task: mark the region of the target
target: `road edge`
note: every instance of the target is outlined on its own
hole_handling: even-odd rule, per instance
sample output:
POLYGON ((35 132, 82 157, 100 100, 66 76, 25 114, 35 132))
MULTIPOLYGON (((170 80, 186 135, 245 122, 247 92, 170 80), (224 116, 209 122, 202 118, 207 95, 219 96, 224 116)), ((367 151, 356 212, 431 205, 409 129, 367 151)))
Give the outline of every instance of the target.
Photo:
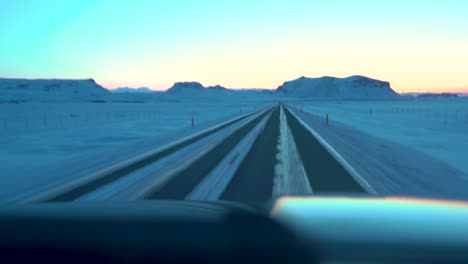
POLYGON ((283 106, 298 120, 300 124, 306 128, 329 153, 342 166, 364 190, 370 194, 375 195, 379 195, 371 185, 351 166, 332 146, 327 142, 312 128, 299 117, 291 110, 289 106, 285 105, 283 106))

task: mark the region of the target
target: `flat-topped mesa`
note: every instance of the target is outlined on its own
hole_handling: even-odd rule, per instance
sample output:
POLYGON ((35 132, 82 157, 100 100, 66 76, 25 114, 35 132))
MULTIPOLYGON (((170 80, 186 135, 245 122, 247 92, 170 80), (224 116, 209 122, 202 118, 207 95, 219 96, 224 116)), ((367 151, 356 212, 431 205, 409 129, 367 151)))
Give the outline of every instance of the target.
POLYGON ((11 90, 18 89, 37 89, 43 87, 69 87, 80 86, 84 87, 85 86, 89 87, 96 86, 102 88, 102 86, 98 85, 93 78, 83 79, 34 79, 12 78, 0 78, 0 89, 7 89, 11 90))
POLYGON ((225 88, 219 85, 207 87, 204 86, 198 82, 177 82, 170 88, 166 92, 167 95, 174 95, 186 97, 196 97, 209 95, 214 96, 222 96, 231 91, 231 90, 225 88))
POLYGON ((388 82, 373 79, 363 76, 353 76, 345 78, 339 78, 326 76, 318 78, 308 78, 303 76, 297 79, 285 82, 276 90, 254 89, 239 90, 226 88, 220 85, 205 87, 200 82, 177 82, 166 91, 157 93, 146 88, 136 89, 125 87, 113 90, 113 94, 98 84, 92 79, 73 80, 69 79, 12 79, 0 78, 0 100, 5 102, 14 101, 93 101, 98 102, 113 100, 118 97, 120 101, 122 96, 135 96, 136 92, 147 93, 143 100, 148 100, 157 98, 149 95, 157 95, 159 99, 177 100, 181 99, 188 100, 192 99, 201 100, 230 100, 234 98, 264 98, 270 96, 274 97, 287 98, 344 99, 364 100, 369 99, 397 99, 401 98, 390 86, 388 82), (114 94, 119 92, 123 94, 114 94))
POLYGON ((18 79, 0 78, 0 91, 5 94, 20 98, 29 99, 39 99, 43 98, 45 100, 61 98, 59 99, 100 99, 108 95, 111 93, 93 80, 95 79, 18 79))
POLYGON ((177 92, 189 90, 195 91, 198 90, 204 90, 205 88, 201 83, 197 82, 176 82, 172 87, 167 90, 167 92, 171 93, 173 92, 177 92))
POLYGON ((345 78, 340 78, 326 76, 318 78, 311 78, 303 77, 290 81, 286 82, 277 89, 278 94, 289 97, 312 98, 326 98, 349 99, 381 99, 397 98, 398 94, 391 88, 389 82, 382 81, 362 76, 353 76, 345 78))

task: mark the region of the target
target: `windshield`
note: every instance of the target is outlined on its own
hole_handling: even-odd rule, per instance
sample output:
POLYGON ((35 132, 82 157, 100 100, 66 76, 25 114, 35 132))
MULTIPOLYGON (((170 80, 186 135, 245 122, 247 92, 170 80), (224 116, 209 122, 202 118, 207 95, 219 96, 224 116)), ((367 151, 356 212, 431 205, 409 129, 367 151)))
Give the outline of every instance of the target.
POLYGON ((399 196, 459 200, 468 200, 468 96, 468 67, 467 3, 460 1, 275 1, 106 1, 4 0, 0 11, 0 203, 47 202, 59 201, 224 200, 246 203, 264 203, 283 196, 399 196))

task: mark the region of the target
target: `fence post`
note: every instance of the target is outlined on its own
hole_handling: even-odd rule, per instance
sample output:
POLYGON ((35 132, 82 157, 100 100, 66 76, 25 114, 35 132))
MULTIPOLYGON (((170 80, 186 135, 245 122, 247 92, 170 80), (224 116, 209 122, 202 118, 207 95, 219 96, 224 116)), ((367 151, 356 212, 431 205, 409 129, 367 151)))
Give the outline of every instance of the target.
POLYGON ((195 123, 194 122, 194 112, 192 112, 192 116, 191 121, 192 128, 194 128, 195 123))
POLYGON ((326 125, 328 128, 329 124, 329 114, 327 111, 326 116, 326 125))

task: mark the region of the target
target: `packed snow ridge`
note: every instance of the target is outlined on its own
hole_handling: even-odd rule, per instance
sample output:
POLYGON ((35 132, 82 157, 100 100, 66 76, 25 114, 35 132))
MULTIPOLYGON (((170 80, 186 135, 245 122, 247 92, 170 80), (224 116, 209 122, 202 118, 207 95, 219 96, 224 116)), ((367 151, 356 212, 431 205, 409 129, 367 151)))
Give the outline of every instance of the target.
POLYGON ((390 86, 389 82, 377 80, 362 76, 353 76, 345 78, 339 78, 326 76, 319 78, 313 78, 301 77, 295 80, 286 82, 277 89, 278 93, 285 97, 302 98, 326 98, 349 99, 359 99, 396 98, 399 96, 390 86))

